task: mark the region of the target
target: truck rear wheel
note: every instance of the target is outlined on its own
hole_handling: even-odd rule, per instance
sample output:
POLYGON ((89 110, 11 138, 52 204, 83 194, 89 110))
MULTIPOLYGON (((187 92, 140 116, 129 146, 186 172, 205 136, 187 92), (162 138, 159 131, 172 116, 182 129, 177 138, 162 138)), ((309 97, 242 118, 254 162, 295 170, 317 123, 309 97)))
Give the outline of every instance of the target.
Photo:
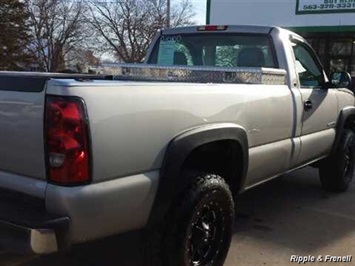
POLYGON ((349 186, 353 178, 354 171, 355 147, 355 137, 354 133, 350 130, 345 130, 341 140, 333 155, 326 159, 321 165, 319 169, 320 178, 323 188, 329 191, 338 192, 342 192, 346 190, 349 186))
POLYGON ((160 245, 161 265, 182 266, 219 266, 224 264, 229 248, 233 232, 234 214, 234 204, 232 194, 226 182, 218 175, 207 174, 198 176, 193 183, 180 198, 176 200, 176 204, 166 220, 164 234, 160 245))

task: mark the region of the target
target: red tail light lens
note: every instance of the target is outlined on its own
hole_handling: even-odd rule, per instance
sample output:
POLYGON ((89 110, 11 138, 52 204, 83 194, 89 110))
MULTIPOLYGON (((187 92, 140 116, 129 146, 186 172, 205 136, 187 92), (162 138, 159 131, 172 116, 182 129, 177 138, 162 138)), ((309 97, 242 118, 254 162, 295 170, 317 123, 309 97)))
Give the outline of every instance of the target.
POLYGON ((63 185, 73 185, 86 183, 90 181, 90 175, 89 162, 90 156, 89 152, 88 129, 83 101, 78 98, 52 96, 48 96, 46 102, 45 130, 45 134, 47 149, 47 161, 49 165, 48 179, 53 182, 63 185))

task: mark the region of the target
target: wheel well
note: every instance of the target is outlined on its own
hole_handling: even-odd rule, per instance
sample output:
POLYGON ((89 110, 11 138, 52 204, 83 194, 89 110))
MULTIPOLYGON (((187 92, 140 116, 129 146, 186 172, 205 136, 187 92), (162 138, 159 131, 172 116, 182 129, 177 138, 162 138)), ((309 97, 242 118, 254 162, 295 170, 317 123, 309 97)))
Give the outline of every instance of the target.
MULTIPOLYGON (((234 195, 235 195, 239 192, 243 178, 243 169, 244 165, 243 160, 244 160, 241 146, 236 140, 220 140, 199 146, 192 151, 185 160, 183 165, 182 172, 183 175, 188 177, 188 172, 204 172, 217 174, 224 178, 234 195)), ((184 186, 188 185, 192 180, 185 180, 184 186)))
MULTIPOLYGON (((342 136, 344 132, 344 130, 348 129, 355 133, 355 113, 354 115, 350 115, 346 118, 345 122, 340 121, 340 123, 338 124, 336 136, 333 146, 332 150, 330 153, 331 156, 336 150, 338 146, 342 136)), ((326 158, 324 159, 322 159, 311 164, 309 165, 315 168, 318 168, 322 166, 322 164, 327 163, 326 158)))

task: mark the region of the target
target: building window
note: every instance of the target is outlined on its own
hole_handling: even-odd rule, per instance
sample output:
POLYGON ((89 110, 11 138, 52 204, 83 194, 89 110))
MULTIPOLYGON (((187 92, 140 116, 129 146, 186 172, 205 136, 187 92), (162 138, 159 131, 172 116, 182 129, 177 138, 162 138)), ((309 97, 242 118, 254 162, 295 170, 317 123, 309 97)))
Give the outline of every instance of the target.
POLYGON ((308 42, 310 43, 320 59, 326 70, 328 74, 335 71, 346 71, 350 73, 352 77, 355 77, 355 36, 352 34, 346 34, 339 35, 332 33, 323 34, 319 33, 318 34, 305 36, 308 42))

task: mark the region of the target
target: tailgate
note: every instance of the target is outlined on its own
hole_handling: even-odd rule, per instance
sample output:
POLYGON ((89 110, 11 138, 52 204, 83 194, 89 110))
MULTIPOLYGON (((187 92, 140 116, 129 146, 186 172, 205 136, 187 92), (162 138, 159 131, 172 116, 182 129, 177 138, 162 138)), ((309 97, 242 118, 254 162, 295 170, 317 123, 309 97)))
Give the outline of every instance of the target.
POLYGON ((43 133, 45 93, 44 89, 47 78, 41 77, 15 76, 11 76, 0 74, 0 171, 33 177, 39 179, 45 179, 45 163, 43 133))

